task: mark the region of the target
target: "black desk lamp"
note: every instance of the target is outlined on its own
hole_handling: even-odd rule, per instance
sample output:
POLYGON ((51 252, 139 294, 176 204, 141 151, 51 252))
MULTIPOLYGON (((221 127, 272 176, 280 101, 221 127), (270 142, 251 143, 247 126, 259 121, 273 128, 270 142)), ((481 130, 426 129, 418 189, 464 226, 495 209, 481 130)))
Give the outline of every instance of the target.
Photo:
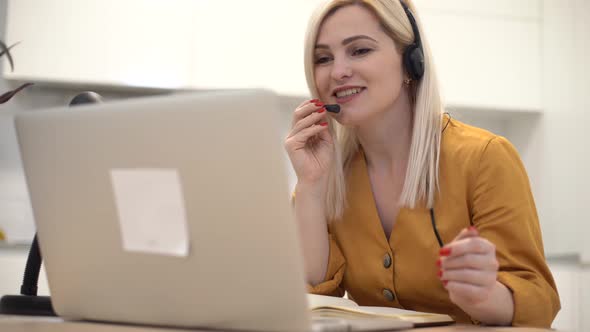
MULTIPOLYGON (((50 296, 37 296, 38 284, 38 280, 42 261, 42 257, 40 251, 36 234, 35 235, 29 253, 26 264, 20 295, 5 295, 0 300, 0 314, 26 315, 39 316, 57 316, 52 306, 50 296)), ((96 93, 90 91, 86 91, 79 94, 74 97, 69 104, 69 106, 102 102, 102 97, 96 93)))

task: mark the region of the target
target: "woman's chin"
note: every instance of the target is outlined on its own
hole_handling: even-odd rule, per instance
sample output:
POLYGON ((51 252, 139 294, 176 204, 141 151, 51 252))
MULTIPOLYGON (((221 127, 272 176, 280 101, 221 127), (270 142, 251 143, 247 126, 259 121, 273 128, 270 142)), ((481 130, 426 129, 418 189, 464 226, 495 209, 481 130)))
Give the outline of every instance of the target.
POLYGON ((357 127, 362 122, 357 119, 353 117, 344 115, 342 115, 334 119, 341 125, 341 126, 349 128, 357 127))

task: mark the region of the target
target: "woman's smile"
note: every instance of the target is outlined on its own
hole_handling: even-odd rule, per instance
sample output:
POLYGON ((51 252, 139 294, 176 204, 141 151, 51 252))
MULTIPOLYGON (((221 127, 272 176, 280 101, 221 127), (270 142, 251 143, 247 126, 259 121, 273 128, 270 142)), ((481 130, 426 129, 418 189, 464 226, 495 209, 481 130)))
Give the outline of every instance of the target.
POLYGON ((344 86, 335 89, 333 95, 335 97, 336 103, 340 104, 344 104, 354 100, 361 96, 365 92, 366 88, 357 86, 344 86))

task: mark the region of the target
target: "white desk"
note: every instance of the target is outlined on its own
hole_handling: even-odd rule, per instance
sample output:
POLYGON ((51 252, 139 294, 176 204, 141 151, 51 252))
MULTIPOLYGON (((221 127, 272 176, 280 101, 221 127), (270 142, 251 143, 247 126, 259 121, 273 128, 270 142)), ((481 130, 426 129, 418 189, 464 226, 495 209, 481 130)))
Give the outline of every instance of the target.
MULTIPOLYGON (((173 332, 200 331, 196 330, 148 327, 131 325, 122 325, 98 323, 82 322, 65 322, 59 318, 16 316, 0 315, 0 331, 5 332, 173 332)), ((490 332, 494 331, 505 332, 541 332, 556 331, 547 329, 525 328, 513 328, 483 327, 464 325, 451 325, 452 326, 412 329, 404 331, 429 332, 490 332)), ((199 330, 204 332, 206 330, 199 330)))

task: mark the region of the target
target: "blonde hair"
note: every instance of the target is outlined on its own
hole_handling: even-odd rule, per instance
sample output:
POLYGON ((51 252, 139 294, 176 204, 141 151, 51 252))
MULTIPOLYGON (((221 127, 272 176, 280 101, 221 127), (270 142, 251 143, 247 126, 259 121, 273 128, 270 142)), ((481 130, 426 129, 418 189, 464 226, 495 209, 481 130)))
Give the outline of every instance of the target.
MULTIPOLYGON (((438 179, 443 105, 440 94, 436 74, 429 47, 422 33, 421 38, 425 62, 425 73, 420 81, 411 83, 410 91, 413 110, 413 126, 407 171, 400 199, 401 206, 412 208, 423 203, 427 208, 433 208, 434 199, 439 187, 438 179)), ((380 20, 383 30, 392 38, 401 54, 415 39, 410 22, 399 0, 330 0, 321 5, 310 19, 306 36, 304 60, 307 83, 312 96, 318 99, 318 91, 315 85, 314 64, 314 52, 319 29, 324 20, 340 8, 351 5, 359 5, 371 11, 380 20)), ((335 138, 336 150, 333 169, 330 173, 326 205, 326 212, 328 219, 333 220, 342 216, 346 203, 345 173, 359 146, 358 139, 354 131, 339 124, 335 121, 329 120, 329 129, 335 138)), ((418 25, 418 30, 422 32, 420 21, 416 14, 415 8, 410 0, 403 0, 413 13, 418 25)))

